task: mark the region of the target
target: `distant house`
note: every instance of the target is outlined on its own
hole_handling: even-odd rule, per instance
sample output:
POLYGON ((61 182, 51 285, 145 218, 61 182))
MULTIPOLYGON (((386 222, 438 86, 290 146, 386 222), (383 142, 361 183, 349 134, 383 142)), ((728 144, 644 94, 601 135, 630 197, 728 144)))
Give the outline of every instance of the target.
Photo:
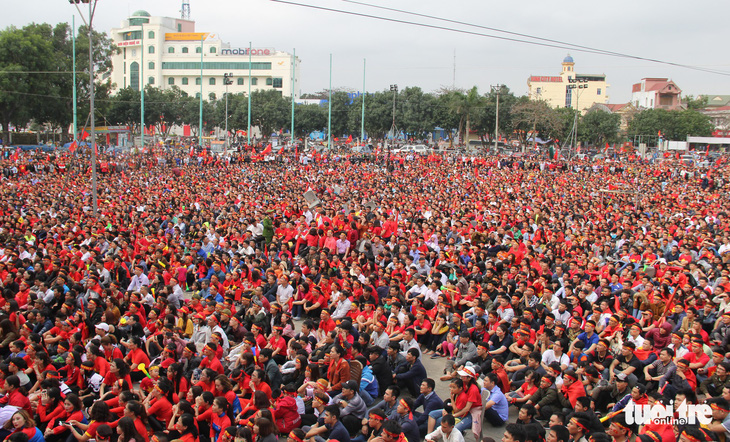
POLYGON ((605 112, 619 114, 621 118, 620 123, 620 131, 625 133, 628 128, 628 123, 637 110, 633 104, 629 102, 629 103, 616 104, 604 103, 596 103, 587 111, 598 110, 605 112))
POLYGON ((633 84, 631 103, 636 109, 654 109, 677 110, 682 108, 681 95, 681 90, 673 81, 666 78, 643 78, 640 83, 633 84))

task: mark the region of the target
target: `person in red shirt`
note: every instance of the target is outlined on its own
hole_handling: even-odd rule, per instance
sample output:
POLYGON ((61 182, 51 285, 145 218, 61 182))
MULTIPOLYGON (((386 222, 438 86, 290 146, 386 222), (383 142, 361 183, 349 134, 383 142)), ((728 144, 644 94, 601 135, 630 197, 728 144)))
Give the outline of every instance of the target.
POLYGON ((224 370, 220 360, 216 357, 216 353, 218 349, 218 345, 214 343, 210 342, 205 345, 201 353, 205 356, 200 363, 200 369, 210 368, 214 370, 219 374, 223 374, 224 370))
POLYGON ((279 364, 283 364, 286 360, 287 347, 286 342, 282 336, 283 327, 279 326, 274 326, 267 345, 265 347, 273 350, 272 358, 279 364))
POLYGON ((134 336, 127 341, 123 341, 122 344, 126 346, 129 350, 129 352, 125 359, 126 362, 130 364, 131 373, 130 374, 132 380, 136 382, 141 381, 145 374, 140 369, 140 364, 145 364, 145 366, 149 366, 150 362, 149 358, 143 349, 141 338, 134 336))
POLYGON ((31 405, 28 398, 21 389, 19 376, 15 375, 10 375, 5 380, 5 384, 2 390, 5 395, 0 400, 0 406, 11 405, 25 410, 31 413, 31 405))
POLYGON ((157 383, 153 388, 151 392, 145 399, 143 403, 145 405, 150 425, 154 431, 162 431, 166 429, 172 417, 172 383, 166 378, 160 378, 157 383))

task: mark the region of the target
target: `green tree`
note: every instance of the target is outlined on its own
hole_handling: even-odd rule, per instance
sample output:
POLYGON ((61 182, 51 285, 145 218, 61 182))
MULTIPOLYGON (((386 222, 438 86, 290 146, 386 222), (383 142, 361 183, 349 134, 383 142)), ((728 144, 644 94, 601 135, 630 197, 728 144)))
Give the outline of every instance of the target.
POLYGON ((295 105, 295 137, 304 137, 314 131, 324 131, 327 126, 327 110, 324 106, 317 104, 302 104, 298 105, 295 105))
POLYGON ((695 97, 692 95, 688 95, 683 99, 685 106, 686 104, 686 109, 691 110, 700 110, 706 108, 708 103, 708 96, 704 95, 699 95, 695 97))
POLYGON ((396 119, 397 126, 410 136, 418 138, 423 138, 424 134, 431 132, 435 127, 433 115, 434 108, 433 104, 435 99, 432 95, 424 93, 419 87, 408 87, 399 93, 396 112, 397 112, 396 119))
POLYGON ((636 113, 629 123, 628 132, 629 137, 652 135, 657 135, 661 132, 665 140, 684 140, 688 136, 710 136, 714 128, 709 117, 694 110, 674 111, 670 111, 662 109, 647 109, 636 113))
POLYGON ((260 90, 251 93, 251 101, 252 125, 257 125, 261 128, 262 136, 266 138, 270 136, 272 132, 277 132, 282 129, 290 123, 290 102, 282 97, 281 92, 274 90, 270 90, 264 91, 260 90))
POLYGON ((614 142, 618 141, 618 135, 621 117, 617 114, 594 109, 582 116, 579 126, 578 133, 580 141, 586 142, 590 145, 602 145, 606 142, 614 142))
POLYGON ((520 141, 524 143, 526 134, 532 131, 536 131, 539 137, 544 139, 555 138, 562 134, 563 122, 558 112, 554 109, 544 100, 532 100, 523 95, 511 109, 511 113, 515 130, 518 130, 520 141))
POLYGON ((453 102, 462 100, 463 91, 456 89, 442 89, 437 94, 434 111, 434 123, 444 130, 449 141, 453 145, 453 141, 454 132, 459 130, 461 121, 460 115, 453 111, 453 102))

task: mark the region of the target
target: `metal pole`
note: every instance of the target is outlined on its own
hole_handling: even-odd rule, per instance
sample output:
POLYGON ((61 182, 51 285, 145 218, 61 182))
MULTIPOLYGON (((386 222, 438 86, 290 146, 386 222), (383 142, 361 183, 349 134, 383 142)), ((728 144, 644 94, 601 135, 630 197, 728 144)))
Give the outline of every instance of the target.
POLYGON ((328 149, 332 149, 331 124, 332 102, 332 54, 330 54, 330 59, 329 82, 328 106, 328 149))
POLYGON ((247 139, 247 143, 250 147, 251 141, 251 96, 252 66, 252 60, 251 58, 252 46, 250 41, 249 46, 249 61, 248 96, 248 122, 247 139))
MULTIPOLYGON (((227 150, 229 146, 228 127, 228 95, 229 75, 224 73, 225 93, 225 145, 227 150)), ((232 72, 230 75, 232 76, 232 72)))
POLYGON ((296 55, 296 49, 294 48, 293 52, 292 63, 292 67, 291 71, 292 73, 291 82, 292 86, 291 109, 291 126, 290 137, 291 137, 290 141, 291 145, 294 145, 295 137, 295 131, 294 127, 295 117, 295 92, 294 87, 295 83, 296 55))
POLYGON ((92 32, 94 9, 96 0, 94 0, 89 3, 89 70, 90 80, 90 127, 91 147, 92 169, 92 188, 93 216, 96 217, 98 213, 97 188, 96 163, 97 159, 95 137, 95 116, 94 81, 93 43, 93 37, 92 32))
POLYGON ((495 130, 494 139, 494 148, 496 153, 498 149, 498 140, 499 118, 499 102, 502 85, 492 86, 492 91, 497 93, 496 108, 495 130))
POLYGON ((73 74, 73 141, 77 141, 77 98, 76 75, 76 41, 75 14, 72 18, 72 46, 73 74))
POLYGON ((365 116, 365 97, 366 91, 365 86, 366 64, 366 58, 363 61, 363 83, 362 96, 361 119, 361 141, 362 145, 365 145, 364 120, 365 116))
POLYGON ((144 30, 143 23, 140 23, 141 29, 141 50, 140 79, 141 101, 141 115, 140 119, 141 127, 141 149, 144 149, 145 143, 145 129, 146 127, 144 115, 145 110, 144 75, 144 30))
POLYGON ((204 46, 203 44, 204 40, 204 36, 201 36, 201 52, 200 75, 200 90, 199 113, 199 145, 202 150, 203 147, 203 86, 203 58, 204 46))

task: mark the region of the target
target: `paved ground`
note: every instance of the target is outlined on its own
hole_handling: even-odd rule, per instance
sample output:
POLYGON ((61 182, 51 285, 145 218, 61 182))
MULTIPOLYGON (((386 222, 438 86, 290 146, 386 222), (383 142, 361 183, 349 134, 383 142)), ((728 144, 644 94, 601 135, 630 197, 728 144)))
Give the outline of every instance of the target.
MULTIPOLYGON (((446 363, 446 358, 431 359, 430 355, 424 355, 422 360, 429 377, 436 381, 436 393, 443 399, 447 398, 449 394, 448 385, 450 381, 440 381, 439 379, 443 374, 443 370, 446 363)), ((482 437, 491 437, 497 441, 501 440, 503 433, 503 428, 496 428, 485 422, 483 425, 482 437)), ((510 411, 510 422, 515 422, 517 416, 517 412, 515 408, 511 406, 510 411)), ((467 431, 464 435, 466 442, 474 442, 474 437, 471 431, 467 431)))

